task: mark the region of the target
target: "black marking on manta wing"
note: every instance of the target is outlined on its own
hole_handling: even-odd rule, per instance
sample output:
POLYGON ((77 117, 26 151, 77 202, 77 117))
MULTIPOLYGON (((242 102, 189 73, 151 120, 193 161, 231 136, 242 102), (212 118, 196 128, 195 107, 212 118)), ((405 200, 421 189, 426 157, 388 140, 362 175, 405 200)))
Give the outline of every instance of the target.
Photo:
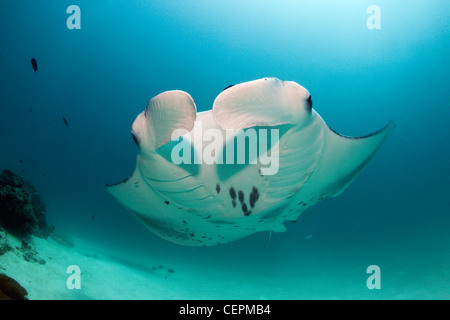
POLYGON ((230 85, 223 89, 222 92, 234 86, 234 84, 232 85, 230 85))
POLYGON ((312 97, 310 94, 307 100, 308 104, 308 111, 311 111, 312 109, 313 104, 312 97))
POLYGON ((68 128, 69 125, 67 119, 64 117, 62 117, 62 119, 64 123, 68 128))
POLYGON ((347 136, 339 133, 330 127, 328 126, 329 129, 336 134, 344 138, 351 139, 362 139, 377 135, 388 129, 389 127, 393 125, 395 126, 395 123, 391 120, 386 126, 379 130, 375 132, 365 135, 357 137, 347 136))
POLYGON ((136 135, 132 132, 131 135, 132 133, 132 137, 136 145, 139 147, 139 140, 136 135))
POLYGON ((113 187, 127 182, 131 177, 128 177, 121 181, 113 184, 106 184, 106 188, 111 187, 113 187))

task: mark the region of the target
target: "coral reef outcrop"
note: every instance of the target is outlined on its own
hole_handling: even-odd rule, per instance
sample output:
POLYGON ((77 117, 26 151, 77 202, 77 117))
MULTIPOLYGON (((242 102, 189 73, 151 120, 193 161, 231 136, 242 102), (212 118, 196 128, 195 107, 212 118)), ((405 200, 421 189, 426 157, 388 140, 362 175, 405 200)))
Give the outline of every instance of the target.
POLYGON ((23 239, 22 240, 21 248, 16 246, 16 249, 22 253, 22 256, 25 261, 29 262, 33 262, 41 264, 45 264, 46 262, 45 260, 41 258, 35 248, 27 241, 23 239))
POLYGON ((30 234, 40 238, 47 238, 49 234, 50 229, 46 222, 45 207, 35 189, 30 183, 13 172, 9 170, 3 170, 0 176, 0 224, 8 231, 19 235, 30 234))
POLYGON ((13 250, 13 248, 9 241, 7 237, 7 232, 0 227, 0 256, 12 250, 13 250))

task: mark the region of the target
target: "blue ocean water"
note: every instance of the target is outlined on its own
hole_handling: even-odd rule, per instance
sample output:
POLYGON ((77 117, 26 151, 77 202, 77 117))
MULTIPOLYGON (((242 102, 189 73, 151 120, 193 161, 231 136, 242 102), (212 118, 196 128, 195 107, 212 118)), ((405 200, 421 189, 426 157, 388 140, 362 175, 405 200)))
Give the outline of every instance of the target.
POLYGON ((273 277, 273 295, 264 298, 450 298, 450 161, 450 106, 449 21, 450 3, 444 0, 426 1, 349 0, 345 1, 273 1, 269 0, 225 1, 189 0, 131 1, 0 1, 0 169, 11 169, 33 183, 47 206, 47 221, 71 234, 144 256, 153 255, 164 256, 215 272, 248 276, 250 282, 261 277, 273 277), (136 147, 130 135, 131 124, 152 97, 166 90, 181 89, 192 95, 199 111, 209 110, 215 98, 226 86, 267 76, 295 81, 307 88, 313 97, 314 108, 333 129, 345 135, 357 136, 374 132, 393 119, 397 126, 371 163, 341 196, 327 200, 304 212, 296 223, 288 223, 286 233, 274 233, 268 246, 264 248, 268 234, 262 233, 222 246, 203 248, 178 246, 155 236, 105 192, 105 186, 130 176, 135 167, 136 147), (369 290, 366 286, 368 265, 378 265, 382 273, 382 290, 369 290), (81 8, 81 29, 68 29, 66 22, 70 15, 65 11, 71 4, 81 8), (379 6, 381 29, 369 29, 366 23, 371 15, 365 11, 371 5, 379 6), (34 71, 30 63, 34 56, 39 70, 34 71))

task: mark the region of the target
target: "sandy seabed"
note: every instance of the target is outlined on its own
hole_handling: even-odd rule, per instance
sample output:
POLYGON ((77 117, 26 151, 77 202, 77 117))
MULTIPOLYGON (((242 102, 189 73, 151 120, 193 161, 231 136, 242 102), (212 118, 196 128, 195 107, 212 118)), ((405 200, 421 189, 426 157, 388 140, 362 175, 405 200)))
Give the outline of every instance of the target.
MULTIPOLYGON (((417 299, 450 299, 450 271, 449 267, 450 255, 439 257, 439 261, 423 261, 411 262, 409 268, 402 265, 396 268, 395 263, 386 269, 391 273, 383 278, 381 290, 368 290, 365 281, 368 276, 362 272, 360 276, 354 278, 355 268, 350 263, 335 264, 326 270, 312 267, 306 272, 288 266, 280 272, 267 273, 261 272, 227 272, 193 263, 173 260, 167 261, 159 257, 143 257, 101 246, 84 239, 74 238, 75 246, 70 248, 62 245, 49 238, 45 240, 31 236, 29 242, 45 263, 24 260, 23 255, 15 249, 0 256, 0 271, 18 281, 28 292, 28 298, 32 300, 43 300, 52 299, 65 300, 96 299, 100 300, 115 299, 233 299, 417 299), (74 281, 74 272, 69 268, 74 265, 80 269, 79 281, 80 289, 70 288, 74 281), (435 270, 429 270, 428 265, 435 265, 435 270)), ((8 235, 10 243, 19 248, 22 240, 8 235)))

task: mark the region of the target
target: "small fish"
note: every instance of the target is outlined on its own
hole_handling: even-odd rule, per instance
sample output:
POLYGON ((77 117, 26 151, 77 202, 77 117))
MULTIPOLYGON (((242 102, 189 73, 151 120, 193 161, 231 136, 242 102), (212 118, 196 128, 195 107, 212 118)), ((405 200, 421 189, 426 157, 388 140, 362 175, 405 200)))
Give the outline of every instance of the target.
POLYGON ((69 125, 67 119, 64 117, 62 117, 63 121, 68 128, 69 125))
POLYGON ((93 214, 92 216, 92 220, 94 220, 95 216, 93 214))
POLYGON ((31 58, 31 64, 35 72, 37 71, 37 62, 35 58, 31 58))

